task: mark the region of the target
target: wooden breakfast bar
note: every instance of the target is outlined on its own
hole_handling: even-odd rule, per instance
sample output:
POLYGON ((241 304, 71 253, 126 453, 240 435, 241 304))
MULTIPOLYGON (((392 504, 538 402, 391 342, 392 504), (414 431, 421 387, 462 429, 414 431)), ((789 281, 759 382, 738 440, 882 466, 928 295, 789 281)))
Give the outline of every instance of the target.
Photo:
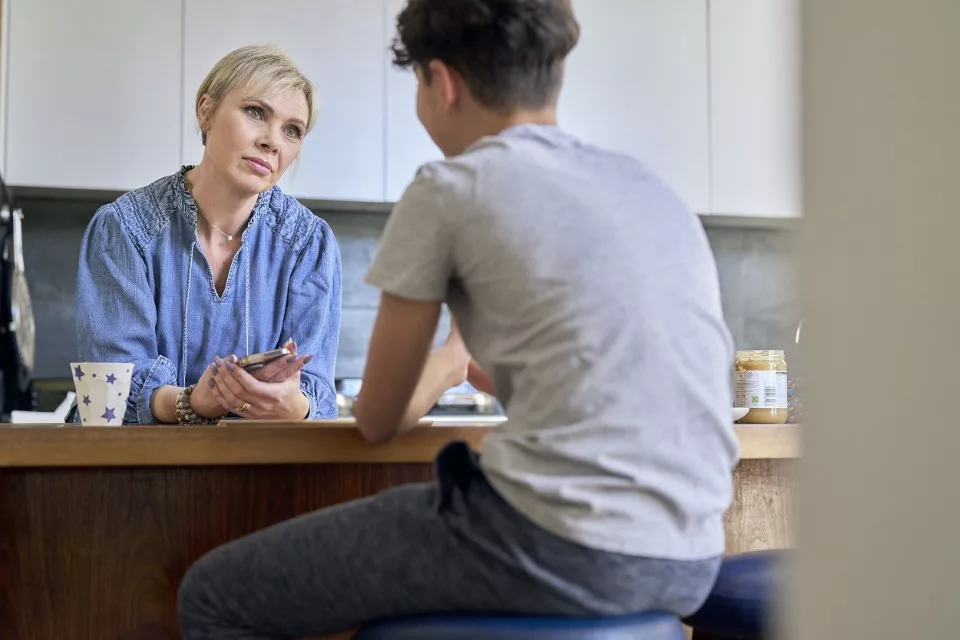
MULTIPOLYGON (((290 423, 235 422, 225 426, 82 427, 61 425, 0 425, 0 638, 23 640, 172 640, 177 638, 176 595, 180 580, 194 559, 221 543, 308 511, 376 493, 402 483, 431 480, 434 456, 447 442, 463 439, 479 450, 491 425, 433 422, 385 445, 369 446, 348 421, 290 423)), ((735 500, 726 517, 728 553, 791 546, 794 515, 792 460, 799 456, 799 426, 737 426, 743 459, 735 471, 735 500)))

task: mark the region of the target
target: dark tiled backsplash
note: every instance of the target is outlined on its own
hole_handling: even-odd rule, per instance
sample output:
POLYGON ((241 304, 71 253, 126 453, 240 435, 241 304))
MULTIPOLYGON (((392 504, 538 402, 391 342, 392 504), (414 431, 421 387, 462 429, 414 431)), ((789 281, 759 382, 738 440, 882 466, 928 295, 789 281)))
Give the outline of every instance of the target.
MULTIPOLYGON (((769 348, 790 348, 800 314, 798 296, 787 252, 788 232, 732 228, 709 228, 708 235, 717 260, 725 317, 738 349, 769 348)), ((37 199, 18 202, 24 211, 25 256, 37 327, 37 378, 68 378, 68 363, 76 357, 75 309, 76 273, 80 242, 86 226, 98 203, 92 202, 37 199)), ((379 291, 364 282, 365 271, 374 254, 387 215, 372 213, 318 212, 332 227, 340 245, 343 267, 343 315, 336 375, 340 377, 358 377, 362 375, 367 347, 379 299, 379 291)), ((449 320, 444 314, 438 328, 435 343, 440 344, 446 335, 449 320)))

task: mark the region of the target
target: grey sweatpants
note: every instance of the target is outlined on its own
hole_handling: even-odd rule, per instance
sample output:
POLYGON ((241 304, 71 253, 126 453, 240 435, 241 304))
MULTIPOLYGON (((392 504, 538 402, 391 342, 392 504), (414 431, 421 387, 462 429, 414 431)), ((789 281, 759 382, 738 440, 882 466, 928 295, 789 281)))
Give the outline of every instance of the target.
POLYGON ((297 638, 345 631, 371 619, 422 612, 508 612, 555 615, 613 615, 653 610, 689 615, 705 600, 719 569, 720 558, 690 562, 643 558, 593 550, 552 535, 513 510, 487 482, 473 452, 463 443, 451 443, 437 456, 437 483, 405 485, 371 497, 310 513, 230 542, 199 559, 185 576, 179 591, 179 613, 182 638, 212 640, 297 638))

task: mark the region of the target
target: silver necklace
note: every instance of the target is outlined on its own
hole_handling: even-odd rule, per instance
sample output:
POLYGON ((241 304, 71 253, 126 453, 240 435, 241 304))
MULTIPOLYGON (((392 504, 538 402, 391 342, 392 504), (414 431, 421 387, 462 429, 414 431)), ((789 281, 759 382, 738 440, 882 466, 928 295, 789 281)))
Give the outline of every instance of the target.
POLYGON ((203 218, 212 228, 220 233, 225 236, 228 241, 232 241, 234 237, 239 230, 243 228, 243 224, 241 224, 240 228, 232 234, 228 234, 219 228, 215 225, 206 217, 201 208, 197 204, 197 211, 203 218))

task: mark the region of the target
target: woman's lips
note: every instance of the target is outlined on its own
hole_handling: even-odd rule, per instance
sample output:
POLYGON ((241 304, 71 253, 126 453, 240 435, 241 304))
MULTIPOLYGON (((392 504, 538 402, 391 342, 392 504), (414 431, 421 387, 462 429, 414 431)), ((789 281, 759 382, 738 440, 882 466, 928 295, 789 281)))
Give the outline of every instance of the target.
POLYGON ((272 173, 272 167, 264 161, 254 158, 247 157, 243 159, 251 169, 251 170, 260 175, 264 176, 272 173))

